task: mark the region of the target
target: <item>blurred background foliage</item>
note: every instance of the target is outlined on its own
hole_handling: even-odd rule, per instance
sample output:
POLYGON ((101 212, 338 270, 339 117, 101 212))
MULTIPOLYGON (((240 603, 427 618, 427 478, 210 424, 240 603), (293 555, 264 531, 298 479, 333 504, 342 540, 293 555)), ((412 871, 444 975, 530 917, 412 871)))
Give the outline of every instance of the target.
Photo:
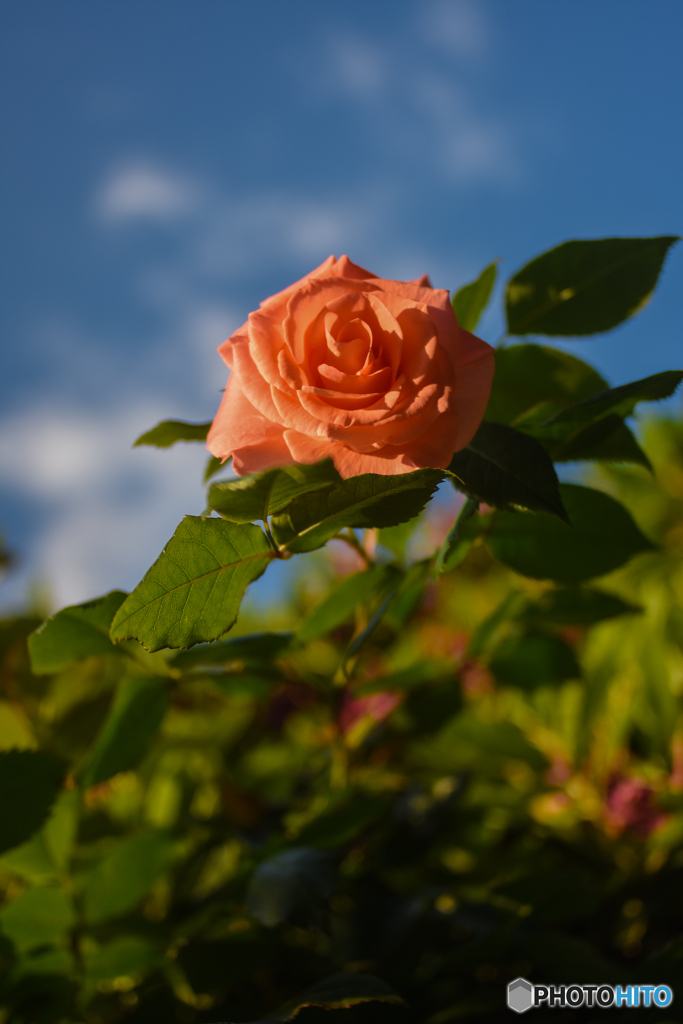
MULTIPOLYGON (((590 470, 589 483, 621 500, 654 546, 596 584, 559 587, 521 577, 497 562, 478 535, 456 569, 434 580, 424 560, 446 536, 461 498, 450 490, 411 524, 357 535, 371 567, 340 541, 306 557, 286 601, 272 609, 245 609, 228 641, 150 655, 134 642, 111 646, 106 628, 124 595, 115 593, 59 620, 73 638, 67 658, 44 646, 30 659, 26 640, 44 616, 28 612, 1 623, 0 744, 17 759, 13 779, 30 766, 50 815, 44 825, 21 844, 0 826, 0 946, 2 1022, 46 1022, 205 1022, 332 1018, 330 1008, 343 1007, 343 1020, 502 1021, 505 983, 517 975, 548 981, 677 983, 683 964, 683 421, 652 417, 639 433, 654 472, 641 465, 606 464, 590 470), (403 585, 387 605, 388 579, 407 564, 403 585)), ((27 836, 44 813, 3 777, 0 790, 27 836)))

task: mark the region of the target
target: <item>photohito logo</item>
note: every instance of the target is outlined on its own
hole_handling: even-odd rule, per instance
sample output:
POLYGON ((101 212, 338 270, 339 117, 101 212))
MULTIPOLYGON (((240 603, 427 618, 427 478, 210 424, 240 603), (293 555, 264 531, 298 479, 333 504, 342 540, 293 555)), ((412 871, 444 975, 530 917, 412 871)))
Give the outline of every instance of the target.
POLYGON ((508 984, 507 995, 507 1006, 517 1013, 523 1013, 532 1008, 544 1005, 550 1008, 577 1008, 582 1006, 606 1008, 611 1007, 658 1007, 663 1008, 669 1006, 673 1000, 673 992, 668 985, 584 985, 574 984, 557 986, 551 985, 533 985, 524 978, 518 978, 508 984))

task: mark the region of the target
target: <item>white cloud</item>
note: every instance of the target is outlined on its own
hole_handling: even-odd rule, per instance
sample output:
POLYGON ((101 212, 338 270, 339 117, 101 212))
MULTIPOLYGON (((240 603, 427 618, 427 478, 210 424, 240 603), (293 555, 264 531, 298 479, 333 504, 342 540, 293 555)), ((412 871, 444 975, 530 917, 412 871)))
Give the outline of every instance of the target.
POLYGON ((376 95, 382 91, 387 81, 388 69, 386 57, 380 50, 361 37, 336 32, 334 39, 329 42, 329 58, 326 69, 326 73, 336 86, 343 91, 360 98, 376 95))
POLYGON ((113 172, 102 185, 96 198, 96 211, 102 219, 111 223, 119 223, 136 220, 173 221, 188 214, 196 208, 199 198, 199 191, 196 184, 177 174, 150 164, 141 163, 120 167, 113 172))
POLYGON ((27 564, 13 589, 35 577, 48 581, 57 607, 94 597, 115 587, 132 588, 154 560, 184 514, 198 514, 203 506, 201 474, 206 455, 199 444, 180 444, 167 451, 148 448, 130 448, 136 436, 162 418, 161 407, 151 402, 130 408, 89 413, 56 407, 24 412, 0 424, 0 476, 29 504, 41 506, 45 519, 27 564))
POLYGON ((418 22, 425 38, 434 45, 458 57, 469 57, 478 56, 487 50, 489 39, 489 27, 480 2, 476 3, 471 0, 434 0, 434 2, 419 5, 418 22))

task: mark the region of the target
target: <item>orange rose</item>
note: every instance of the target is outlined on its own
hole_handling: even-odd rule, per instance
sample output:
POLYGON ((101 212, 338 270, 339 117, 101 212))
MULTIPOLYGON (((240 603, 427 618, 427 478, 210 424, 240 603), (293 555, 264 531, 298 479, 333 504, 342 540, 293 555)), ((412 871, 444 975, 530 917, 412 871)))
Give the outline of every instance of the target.
POLYGON ((242 475, 292 463, 310 464, 329 457, 343 479, 365 473, 401 474, 425 467, 446 468, 455 452, 468 444, 478 428, 487 403, 494 370, 493 348, 458 326, 446 290, 432 288, 427 275, 411 283, 380 279, 343 256, 337 261, 333 255, 307 277, 268 299, 218 350, 232 371, 219 409, 209 432, 207 447, 213 455, 225 459, 232 454, 235 471, 242 475))

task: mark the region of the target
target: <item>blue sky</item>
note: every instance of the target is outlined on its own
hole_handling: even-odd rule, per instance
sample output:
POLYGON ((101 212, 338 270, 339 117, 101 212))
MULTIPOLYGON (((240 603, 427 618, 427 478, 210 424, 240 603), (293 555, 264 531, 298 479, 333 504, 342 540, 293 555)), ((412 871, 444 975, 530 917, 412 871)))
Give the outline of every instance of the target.
MULTIPOLYGON (((129 448, 137 433, 168 415, 205 421, 213 416, 226 378, 215 349, 261 299, 306 273, 331 253, 343 253, 385 277, 408 278, 428 271, 436 285, 454 289, 498 256, 505 277, 533 256, 567 238, 681 233, 683 226, 681 121, 683 8, 679 0, 348 0, 343 5, 307 0, 59 0, 6 0, 0 8, 1 68, 3 369, 0 385, 0 527, 22 561, 5 585, 4 603, 15 602, 36 581, 49 582, 57 604, 136 584, 184 513, 200 511, 202 452, 189 445, 167 452, 129 448)), ((680 312, 683 247, 673 251, 654 302, 632 322, 599 340, 567 343, 617 383, 682 364, 680 312)), ((481 326, 482 337, 495 341, 501 323, 498 300, 481 326)))

